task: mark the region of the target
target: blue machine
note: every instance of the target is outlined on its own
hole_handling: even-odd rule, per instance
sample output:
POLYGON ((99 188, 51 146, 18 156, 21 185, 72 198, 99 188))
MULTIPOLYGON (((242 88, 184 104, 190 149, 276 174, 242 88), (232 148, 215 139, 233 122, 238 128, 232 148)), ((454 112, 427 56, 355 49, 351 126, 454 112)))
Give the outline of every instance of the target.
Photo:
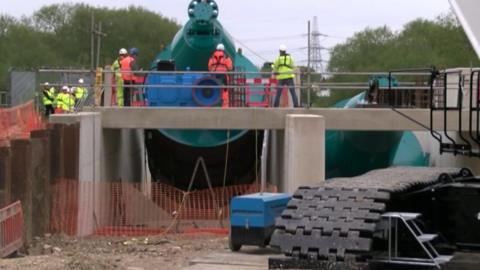
POLYGON ((231 210, 230 221, 231 225, 229 243, 231 251, 238 251, 242 245, 267 246, 269 242, 275 228, 275 219, 281 215, 282 211, 286 208, 287 204, 291 198, 291 194, 281 193, 257 193, 234 197, 231 202, 231 210))
POLYGON ((151 87, 146 88, 145 93, 148 104, 151 107, 176 107, 180 106, 191 107, 203 106, 207 107, 219 105, 221 98, 221 89, 213 87, 221 84, 214 78, 206 74, 196 73, 186 73, 182 74, 153 74, 148 76, 146 80, 146 85, 156 85, 151 87), (205 88, 201 88, 200 86, 206 86, 205 88))

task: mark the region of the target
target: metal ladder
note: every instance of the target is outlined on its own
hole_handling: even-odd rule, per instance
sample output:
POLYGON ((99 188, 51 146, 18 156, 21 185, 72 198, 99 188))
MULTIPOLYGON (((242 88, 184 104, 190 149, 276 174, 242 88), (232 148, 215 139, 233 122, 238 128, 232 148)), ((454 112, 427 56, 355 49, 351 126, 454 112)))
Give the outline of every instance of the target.
POLYGON ((476 147, 472 150, 471 155, 472 156, 480 157, 480 69, 472 69, 470 76, 470 84, 469 95, 470 93, 469 102, 469 131, 468 133, 470 138, 473 142, 476 147))
POLYGON ((440 269, 442 264, 449 262, 454 256, 440 255, 432 245, 431 241, 437 238, 437 234, 424 234, 415 221, 422 215, 418 213, 389 212, 382 215, 382 219, 386 221, 388 238, 388 256, 374 258, 373 261, 382 263, 410 265, 423 266, 436 267, 440 269), (420 257, 416 258, 410 257, 402 257, 398 255, 398 241, 399 243, 398 229, 399 221, 404 225, 414 238, 424 252, 425 257, 420 257))
POLYGON ((432 88, 430 92, 430 129, 432 136, 440 143, 440 154, 445 153, 452 153, 455 155, 464 155, 471 156, 472 152, 472 145, 463 135, 462 120, 463 98, 463 80, 462 72, 457 70, 451 71, 444 70, 435 77, 442 83, 443 89, 440 93, 434 94, 433 87, 433 82, 432 84, 432 88), (452 138, 447 132, 447 116, 449 111, 458 111, 458 136, 461 141, 459 142, 452 138), (448 77, 449 75, 458 76, 457 95, 457 103, 453 106, 448 104, 448 94, 447 96, 449 82, 448 77), (443 140, 442 135, 438 132, 434 132, 433 123, 433 111, 439 111, 443 112, 443 133, 447 141, 443 140))

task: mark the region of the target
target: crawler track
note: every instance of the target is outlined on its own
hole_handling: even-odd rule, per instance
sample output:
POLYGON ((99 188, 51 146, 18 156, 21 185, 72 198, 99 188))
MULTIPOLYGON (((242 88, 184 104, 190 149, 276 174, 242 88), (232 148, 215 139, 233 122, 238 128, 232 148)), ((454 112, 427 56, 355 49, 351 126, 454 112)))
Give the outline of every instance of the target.
POLYGON ((381 215, 385 210, 391 196, 399 193, 412 191, 444 181, 452 180, 470 173, 468 170, 456 168, 431 168, 397 167, 388 169, 376 170, 358 177, 333 179, 315 187, 301 187, 296 192, 281 216, 276 222, 276 229, 272 237, 271 245, 279 247, 285 254, 295 259, 324 260, 342 262, 362 262, 371 257, 372 238, 381 215))

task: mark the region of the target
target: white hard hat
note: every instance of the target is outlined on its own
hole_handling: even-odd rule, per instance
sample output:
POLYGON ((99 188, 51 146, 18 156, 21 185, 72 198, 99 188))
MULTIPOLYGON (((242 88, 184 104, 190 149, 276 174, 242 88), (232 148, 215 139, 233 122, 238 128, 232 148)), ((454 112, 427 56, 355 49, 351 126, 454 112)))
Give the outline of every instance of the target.
POLYGON ((123 48, 122 47, 119 51, 119 55, 127 55, 128 53, 127 49, 123 48))
POLYGON ((67 86, 63 86, 62 89, 62 91, 67 91, 68 92, 69 91, 69 87, 67 86))
POLYGON ((49 84, 50 83, 46 82, 42 85, 47 86, 49 86, 49 84))
POLYGON ((83 84, 84 83, 84 79, 82 78, 81 77, 78 81, 78 83, 83 84))
POLYGON ((219 50, 224 51, 225 49, 224 45, 221 43, 219 43, 216 48, 216 50, 219 50))
POLYGON ((287 49, 286 45, 283 44, 279 46, 279 50, 282 51, 286 51, 287 49))

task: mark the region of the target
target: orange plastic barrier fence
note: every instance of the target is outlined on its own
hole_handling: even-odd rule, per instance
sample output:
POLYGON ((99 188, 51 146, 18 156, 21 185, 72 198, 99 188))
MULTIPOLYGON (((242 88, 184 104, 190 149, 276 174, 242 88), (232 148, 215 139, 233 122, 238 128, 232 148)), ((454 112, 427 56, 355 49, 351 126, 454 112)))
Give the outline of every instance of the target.
POLYGON ((4 142, 11 139, 24 138, 28 138, 31 131, 45 128, 45 124, 42 120, 42 118, 35 108, 33 101, 31 101, 21 105, 12 108, 4 109, 0 109, 0 142, 4 142))
MULTIPOLYGON (((70 235, 89 235, 93 234, 110 236, 123 235, 151 235, 169 232, 224 234, 228 231, 222 225, 228 223, 230 199, 234 196, 258 192, 258 184, 227 186, 229 187, 193 191, 188 194, 172 186, 161 183, 152 183, 148 193, 141 190, 141 183, 99 182, 67 180, 60 180, 54 187, 53 201, 52 206, 50 228, 52 233, 64 233, 70 235)), ((275 188, 270 186, 269 191, 274 192, 275 188)))
POLYGON ((20 201, 18 201, 4 208, 0 209, 0 254, 1 258, 5 257, 13 253, 19 249, 23 246, 23 214, 22 207, 20 201))

